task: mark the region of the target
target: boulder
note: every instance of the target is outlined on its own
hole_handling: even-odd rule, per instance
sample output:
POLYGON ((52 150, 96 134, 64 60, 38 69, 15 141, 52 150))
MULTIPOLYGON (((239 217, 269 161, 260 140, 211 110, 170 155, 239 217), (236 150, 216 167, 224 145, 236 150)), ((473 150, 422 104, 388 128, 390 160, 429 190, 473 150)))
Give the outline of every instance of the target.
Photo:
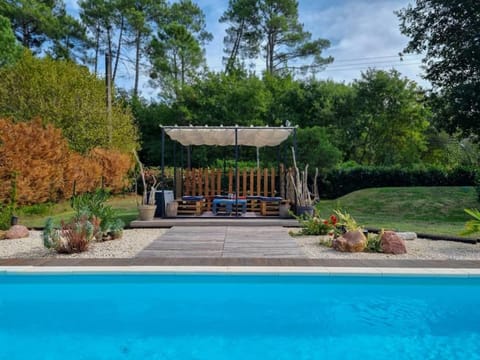
POLYGON ((14 225, 6 232, 5 237, 7 239, 17 239, 29 237, 29 232, 28 228, 22 225, 14 225))
POLYGON ((389 254, 403 254, 407 253, 405 242, 398 234, 393 231, 385 231, 381 237, 380 241, 380 245, 383 252, 389 254))
POLYGON ((397 235, 401 237, 404 240, 413 240, 417 239, 417 234, 414 232, 397 232, 397 235))
POLYGON ((357 230, 355 231, 349 231, 345 233, 341 236, 333 240, 332 246, 335 250, 343 252, 360 252, 364 251, 367 243, 367 239, 361 230, 357 230))

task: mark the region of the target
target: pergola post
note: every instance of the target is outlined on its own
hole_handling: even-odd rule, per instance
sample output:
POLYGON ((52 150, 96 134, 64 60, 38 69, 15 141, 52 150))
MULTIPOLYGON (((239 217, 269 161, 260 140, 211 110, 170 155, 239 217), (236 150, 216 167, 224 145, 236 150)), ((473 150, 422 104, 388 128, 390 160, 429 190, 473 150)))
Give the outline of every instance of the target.
POLYGON ((235 205, 236 211, 235 216, 238 216, 238 168, 238 129, 236 126, 235 131, 235 205))
POLYGON ((165 153, 165 131, 163 127, 162 126, 162 131, 161 150, 162 154, 161 159, 161 171, 162 187, 162 191, 161 204, 160 204, 162 212, 162 218, 165 218, 165 153))

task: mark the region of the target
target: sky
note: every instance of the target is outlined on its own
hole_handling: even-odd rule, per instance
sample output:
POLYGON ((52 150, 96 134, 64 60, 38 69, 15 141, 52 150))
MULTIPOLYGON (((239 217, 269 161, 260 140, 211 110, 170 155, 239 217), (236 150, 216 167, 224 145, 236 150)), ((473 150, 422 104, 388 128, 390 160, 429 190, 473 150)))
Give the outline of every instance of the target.
MULTIPOLYGON (((316 75, 316 79, 331 79, 335 81, 348 83, 361 77, 361 72, 366 70, 370 67, 387 70, 394 68, 399 71, 402 75, 414 80, 424 87, 429 87, 428 83, 421 78, 421 55, 407 55, 402 62, 398 55, 408 43, 408 38, 401 34, 399 28, 399 21, 394 12, 408 5, 412 1, 404 0, 299 0, 299 21, 304 24, 304 29, 312 33, 312 38, 324 38, 330 40, 332 46, 324 52, 324 56, 333 56, 335 61, 324 70, 316 75)), ((207 30, 213 34, 214 38, 206 47, 206 58, 208 67, 212 70, 220 72, 223 68, 222 59, 223 55, 223 39, 225 32, 226 24, 221 24, 218 20, 226 9, 228 4, 228 0, 194 0, 202 9, 206 15, 207 25, 207 30)), ((124 65, 124 71, 119 85, 131 89, 133 82, 133 72, 124 65)), ((77 0, 66 0, 67 8, 74 15, 78 14, 77 0)), ((152 95, 146 76, 142 80, 141 92, 145 95, 152 95)), ((263 60, 258 60, 256 70, 260 73, 263 69, 263 60)))

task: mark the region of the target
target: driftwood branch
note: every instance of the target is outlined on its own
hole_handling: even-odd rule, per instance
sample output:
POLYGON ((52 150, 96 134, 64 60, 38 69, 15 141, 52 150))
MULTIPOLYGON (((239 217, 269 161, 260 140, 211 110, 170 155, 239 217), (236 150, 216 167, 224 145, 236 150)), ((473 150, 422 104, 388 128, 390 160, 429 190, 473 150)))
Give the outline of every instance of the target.
POLYGON ((157 182, 156 178, 153 175, 154 182, 151 188, 149 196, 148 195, 147 183, 146 182, 144 169, 143 164, 142 164, 136 151, 134 150, 133 149, 133 153, 136 160, 139 166, 140 172, 142 178, 143 186, 143 193, 142 198, 141 205, 155 205, 155 194, 157 182))
POLYGON ((313 202, 319 200, 317 185, 318 167, 315 172, 314 187, 314 201, 312 199, 312 194, 308 187, 308 164, 306 165, 304 170, 301 173, 297 165, 294 149, 292 147, 292 154, 295 174, 295 178, 290 172, 290 179, 295 192, 296 200, 298 205, 303 207, 308 206, 312 206, 313 202))

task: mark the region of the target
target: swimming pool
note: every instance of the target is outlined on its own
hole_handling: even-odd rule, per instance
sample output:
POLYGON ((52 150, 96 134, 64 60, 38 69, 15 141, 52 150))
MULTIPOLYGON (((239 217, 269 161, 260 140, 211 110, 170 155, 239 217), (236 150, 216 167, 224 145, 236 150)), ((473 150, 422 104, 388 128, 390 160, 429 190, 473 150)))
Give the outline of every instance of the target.
POLYGON ((339 276, 206 275, 161 275, 157 274, 113 275, 10 275, 0 275, 0 359, 135 359, 233 359, 480 359, 480 278, 339 276))

